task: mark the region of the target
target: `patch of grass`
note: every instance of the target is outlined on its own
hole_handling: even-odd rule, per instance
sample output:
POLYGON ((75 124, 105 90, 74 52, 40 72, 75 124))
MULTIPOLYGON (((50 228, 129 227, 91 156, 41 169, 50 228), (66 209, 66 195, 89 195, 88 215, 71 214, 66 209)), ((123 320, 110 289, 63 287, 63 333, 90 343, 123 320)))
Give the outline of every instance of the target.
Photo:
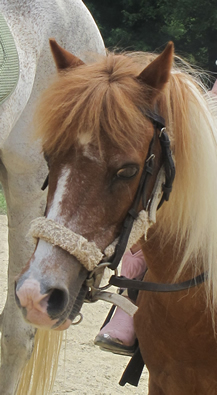
POLYGON ((6 202, 5 199, 4 194, 2 188, 0 188, 0 215, 8 213, 7 212, 6 202))

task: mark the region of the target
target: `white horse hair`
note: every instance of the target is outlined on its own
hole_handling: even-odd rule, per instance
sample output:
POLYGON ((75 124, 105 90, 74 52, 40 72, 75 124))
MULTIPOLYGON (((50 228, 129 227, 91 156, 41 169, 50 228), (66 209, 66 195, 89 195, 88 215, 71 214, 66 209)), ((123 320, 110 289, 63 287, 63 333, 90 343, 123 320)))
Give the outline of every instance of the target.
POLYGON ((14 295, 14 280, 32 254, 34 246, 32 242, 25 239, 31 220, 42 215, 45 205, 46 193, 40 190, 47 172, 47 168, 41 152, 40 144, 35 142, 31 136, 33 128, 32 119, 36 100, 42 90, 46 87, 50 75, 55 72, 55 67, 49 48, 49 38, 54 37, 61 45, 85 61, 90 53, 104 53, 104 44, 97 28, 90 14, 81 0, 0 0, 0 11, 3 15, 13 36, 18 53, 20 74, 18 82, 14 91, 0 106, 0 177, 4 190, 7 203, 9 234, 9 272, 7 301, 1 317, 2 338, 0 380, 0 395, 27 394, 47 395, 51 390, 53 378, 49 371, 49 367, 56 369, 55 359, 58 355, 60 334, 53 332, 43 332, 43 338, 40 329, 37 334, 38 339, 35 349, 35 359, 31 359, 22 380, 20 379, 25 366, 31 355, 34 341, 35 329, 24 321, 19 310, 16 305, 14 295), (31 371, 33 367, 35 372, 35 380, 31 378, 31 371), (42 376, 38 375, 41 370, 42 376))

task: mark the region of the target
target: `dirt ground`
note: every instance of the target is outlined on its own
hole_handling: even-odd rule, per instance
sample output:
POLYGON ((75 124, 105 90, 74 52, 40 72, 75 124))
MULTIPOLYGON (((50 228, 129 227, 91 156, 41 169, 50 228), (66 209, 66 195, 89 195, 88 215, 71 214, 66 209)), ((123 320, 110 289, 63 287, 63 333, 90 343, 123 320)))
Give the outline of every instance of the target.
MULTIPOLYGON (((94 346, 93 340, 96 336, 110 306, 102 302, 98 301, 97 303, 84 305, 82 309, 83 320, 78 326, 72 326, 67 330, 65 342, 63 342, 56 381, 52 395, 72 394, 79 395, 116 395, 120 394, 131 395, 147 395, 148 373, 145 367, 138 387, 136 388, 129 385, 121 388, 118 384, 119 380, 129 360, 129 357, 120 356, 110 353, 101 351, 98 347, 94 346)), ((2 295, 0 307, 2 308, 4 304, 6 296, 7 288, 6 278, 7 274, 8 247, 7 240, 7 219, 5 215, 0 215, 0 251, 1 273, 0 277, 1 295, 2 295)))

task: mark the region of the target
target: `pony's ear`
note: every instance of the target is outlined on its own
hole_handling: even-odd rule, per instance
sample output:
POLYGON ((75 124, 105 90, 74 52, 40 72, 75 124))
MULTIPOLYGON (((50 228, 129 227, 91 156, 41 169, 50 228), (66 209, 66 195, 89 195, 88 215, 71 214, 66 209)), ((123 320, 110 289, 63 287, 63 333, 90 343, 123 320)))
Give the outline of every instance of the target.
POLYGON ((55 39, 50 39, 49 41, 52 54, 58 71, 60 71, 70 67, 73 68, 84 64, 84 62, 74 55, 64 49, 57 43, 55 39))
POLYGON ((142 80, 145 84, 152 88, 150 94, 152 101, 159 92, 163 89, 164 85, 168 82, 173 62, 174 46, 173 42, 169 42, 166 47, 164 51, 153 61, 142 71, 138 77, 138 79, 142 80))

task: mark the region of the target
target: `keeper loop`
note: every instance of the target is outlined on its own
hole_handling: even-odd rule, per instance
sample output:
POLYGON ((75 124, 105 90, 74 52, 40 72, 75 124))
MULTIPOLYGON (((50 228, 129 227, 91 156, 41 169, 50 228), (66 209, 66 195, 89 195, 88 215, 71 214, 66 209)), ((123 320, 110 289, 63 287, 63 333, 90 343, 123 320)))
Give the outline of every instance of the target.
POLYGON ((159 136, 160 139, 161 137, 164 132, 166 132, 166 127, 162 127, 164 128, 161 128, 159 136))
POLYGON ((146 160, 146 164, 147 163, 151 160, 155 159, 155 154, 151 154, 146 160))
POLYGON ((153 174, 153 167, 148 165, 146 165, 146 170, 145 168, 146 172, 147 173, 151 175, 153 174))
POLYGON ((164 194, 165 200, 168 201, 169 199, 170 194, 172 190, 172 186, 169 186, 171 187, 165 185, 164 183, 162 186, 162 190, 164 194))
POLYGON ((128 212, 135 220, 138 216, 138 214, 135 209, 131 208, 128 212))

